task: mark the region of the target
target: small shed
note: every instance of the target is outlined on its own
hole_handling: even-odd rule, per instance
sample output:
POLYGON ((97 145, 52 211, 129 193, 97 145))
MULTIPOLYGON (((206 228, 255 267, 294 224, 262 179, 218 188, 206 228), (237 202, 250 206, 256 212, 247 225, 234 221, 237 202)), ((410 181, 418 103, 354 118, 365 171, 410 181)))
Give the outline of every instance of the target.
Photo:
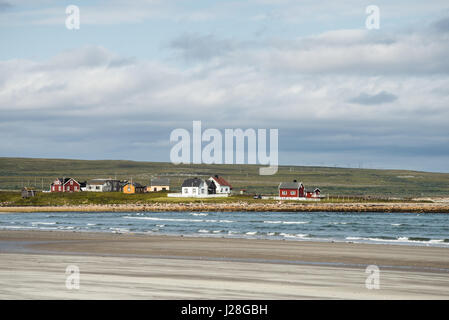
POLYGON ((25 187, 25 188, 22 189, 21 194, 22 198, 28 198, 36 196, 37 192, 35 190, 29 189, 25 187))

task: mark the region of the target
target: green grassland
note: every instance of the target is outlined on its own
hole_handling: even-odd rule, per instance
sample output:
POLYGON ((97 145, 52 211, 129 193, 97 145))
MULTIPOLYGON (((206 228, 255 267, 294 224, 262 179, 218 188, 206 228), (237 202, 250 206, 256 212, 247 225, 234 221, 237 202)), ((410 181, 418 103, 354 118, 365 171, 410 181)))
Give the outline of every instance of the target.
MULTIPOLYGON (((229 197, 219 198, 175 198, 167 197, 167 192, 161 192, 138 194, 126 194, 118 192, 106 192, 102 193, 90 192, 60 193, 44 193, 40 192, 34 197, 26 198, 22 198, 20 192, 16 191, 0 191, 0 206, 61 206, 68 205, 72 206, 93 205, 124 205, 128 204, 149 205, 156 203, 171 203, 175 204, 188 203, 204 203, 202 204, 245 202, 246 203, 277 203, 277 200, 262 199, 255 199, 250 195, 234 195, 229 197)), ((366 202, 403 202, 407 200, 371 199, 340 197, 338 198, 324 198, 321 202, 337 203, 352 202, 357 202, 361 203, 366 202)), ((310 201, 286 201, 296 203, 310 203, 310 201)))
MULTIPOLYGON (((393 197, 406 198, 426 196, 436 197, 449 196, 449 173, 435 173, 401 170, 387 170, 297 166, 281 166, 276 174, 271 176, 259 176, 259 165, 176 165, 169 163, 114 160, 94 160, 46 159, 16 158, 0 158, 0 190, 20 190, 24 185, 39 190, 49 190, 50 183, 57 177, 72 177, 80 181, 96 178, 115 178, 123 180, 132 180, 148 186, 151 177, 166 177, 170 179, 171 190, 179 192, 182 181, 187 178, 196 177, 206 178, 214 174, 222 175, 232 184, 235 192, 245 188, 248 194, 275 194, 280 181, 291 181, 295 179, 304 183, 307 189, 320 188, 323 194, 338 197, 351 195, 364 197, 385 198, 393 197)), ((129 201, 139 201, 140 197, 146 201, 154 201, 162 199, 169 201, 164 194, 153 194, 133 195, 115 194, 108 196, 91 193, 85 193, 76 195, 42 195, 53 204, 62 203, 64 198, 69 197, 90 203, 125 203, 129 201)), ((3 192, 1 197, 8 197, 12 194, 3 192)), ((24 201, 40 201, 38 196, 35 200, 22 200, 24 201)))

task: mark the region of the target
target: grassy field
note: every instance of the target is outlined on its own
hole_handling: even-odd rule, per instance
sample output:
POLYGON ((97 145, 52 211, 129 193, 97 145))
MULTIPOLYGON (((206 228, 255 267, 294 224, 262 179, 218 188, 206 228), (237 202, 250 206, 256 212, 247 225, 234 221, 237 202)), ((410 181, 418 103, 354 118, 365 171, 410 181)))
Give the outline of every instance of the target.
POLYGON ((256 201, 250 196, 237 196, 217 199, 217 198, 204 199, 192 198, 168 198, 166 192, 162 192, 139 194, 125 194, 118 192, 106 192, 102 193, 90 192, 62 193, 39 193, 34 197, 22 199, 20 192, 14 191, 0 191, 0 205, 13 206, 52 206, 75 205, 101 205, 124 204, 148 204, 160 202, 176 203, 191 202, 202 203, 207 203, 243 201, 251 202, 256 201))
MULTIPOLYGON (((278 204, 278 200, 262 199, 255 199, 250 195, 234 195, 229 197, 217 198, 175 198, 167 197, 167 192, 163 192, 139 194, 125 194, 117 192, 106 192, 102 193, 90 192, 64 193, 38 193, 35 197, 27 198, 22 198, 20 192, 16 191, 0 191, 0 206, 72 206, 95 205, 123 205, 130 204, 149 205, 157 203, 170 203, 174 204, 197 203, 207 204, 222 203, 232 203, 241 202, 259 204, 278 204)), ((385 203, 395 203, 408 202, 406 200, 369 199, 342 197, 336 198, 324 198, 319 203, 345 203, 349 202, 354 203, 374 202, 385 203)), ((293 203, 298 204, 305 203, 310 204, 310 201, 284 201, 284 203, 293 203)), ((420 201, 421 204, 428 201, 420 201)))
MULTIPOLYGON (((49 190, 50 183, 57 177, 72 177, 80 181, 96 178, 104 178, 131 179, 144 185, 148 185, 151 177, 165 177, 170 178, 171 190, 178 191, 183 180, 190 177, 199 177, 206 178, 214 174, 222 175, 232 184, 236 193, 241 189, 246 189, 249 194, 276 194, 279 182, 284 181, 291 181, 295 179, 304 183, 307 189, 320 188, 324 194, 332 196, 369 196, 379 198, 397 197, 404 198, 427 196, 449 196, 449 174, 398 170, 353 169, 343 168, 292 166, 281 166, 277 174, 270 176, 260 176, 258 173, 259 165, 174 165, 170 163, 142 162, 111 160, 94 160, 42 159, 18 158, 0 158, 0 190, 20 190, 24 185, 39 190, 49 190)), ((100 201, 117 201, 121 203, 142 197, 147 201, 155 201, 161 194, 147 195, 116 195, 104 198, 100 201)), ((56 204, 66 197, 80 197, 77 201, 88 201, 92 203, 99 200, 100 195, 89 193, 89 195, 49 195, 47 200, 56 204)), ((29 201, 40 201, 38 198, 29 201)))

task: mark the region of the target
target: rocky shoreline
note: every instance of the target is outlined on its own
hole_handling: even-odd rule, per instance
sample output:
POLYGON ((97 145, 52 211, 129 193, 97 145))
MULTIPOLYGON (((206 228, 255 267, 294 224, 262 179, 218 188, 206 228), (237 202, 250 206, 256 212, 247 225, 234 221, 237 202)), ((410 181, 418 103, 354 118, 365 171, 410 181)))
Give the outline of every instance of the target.
POLYGON ((4 206, 0 207, 0 213, 27 212, 57 212, 70 211, 93 212, 116 212, 139 211, 221 211, 244 211, 252 212, 256 211, 265 212, 363 212, 405 212, 428 213, 449 213, 449 203, 347 203, 294 203, 288 202, 266 203, 231 202, 233 203, 163 203, 141 204, 122 204, 100 205, 78 205, 56 206, 4 206))

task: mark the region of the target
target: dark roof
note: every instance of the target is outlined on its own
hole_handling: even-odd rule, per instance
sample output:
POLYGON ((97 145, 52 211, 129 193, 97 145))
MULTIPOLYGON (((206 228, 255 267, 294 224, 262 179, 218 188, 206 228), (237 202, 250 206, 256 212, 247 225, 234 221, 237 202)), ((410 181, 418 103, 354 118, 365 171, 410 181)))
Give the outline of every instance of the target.
POLYGON ((102 185, 109 182, 119 182, 119 180, 109 179, 103 179, 99 178, 97 179, 92 179, 87 181, 87 184, 92 185, 102 185))
POLYGON ((169 186, 170 181, 169 180, 168 178, 152 178, 151 181, 151 186, 169 186))
POLYGON ((212 187, 213 189, 217 187, 216 186, 215 182, 210 180, 206 180, 206 183, 210 189, 212 187))
POLYGON ((107 179, 94 179, 87 181, 87 184, 92 185, 102 185, 106 183, 107 181, 107 179))
POLYGON ((127 183, 126 182, 125 186, 129 184, 131 184, 135 187, 145 187, 139 183, 136 182, 130 183, 131 182, 127 183))
POLYGON ((203 179, 195 178, 190 178, 192 179, 187 179, 183 181, 182 187, 199 187, 204 181, 203 179))
POLYGON ((230 183, 229 183, 223 178, 221 176, 215 175, 216 176, 212 176, 213 180, 217 182, 219 185, 224 186, 229 186, 232 190, 232 187, 230 183))
POLYGON ((302 183, 303 182, 281 182, 279 186, 279 189, 299 189, 301 187, 302 183))
MULTIPOLYGON (((56 179, 58 180, 64 185, 70 180, 72 179, 73 181, 78 182, 74 179, 69 177, 64 177, 66 178, 60 178, 56 179)), ((53 186, 53 183, 52 184, 53 186)))

